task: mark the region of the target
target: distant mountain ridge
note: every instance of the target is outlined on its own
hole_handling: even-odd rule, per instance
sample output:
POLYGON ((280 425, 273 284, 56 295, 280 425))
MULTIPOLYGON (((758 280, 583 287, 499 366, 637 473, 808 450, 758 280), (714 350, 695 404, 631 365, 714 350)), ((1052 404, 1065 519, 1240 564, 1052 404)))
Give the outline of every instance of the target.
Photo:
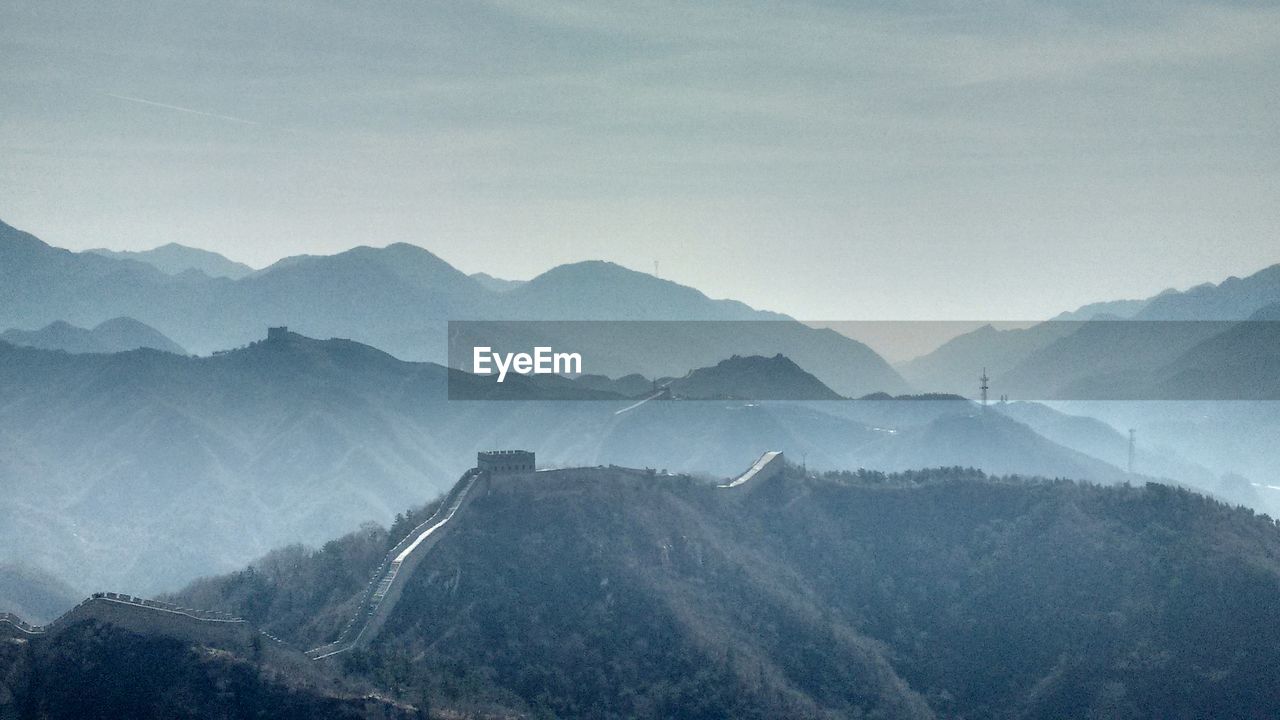
POLYGON ((625 268, 612 262, 589 260, 557 266, 515 288, 501 298, 504 319, 527 320, 787 320, 786 316, 778 313, 756 310, 739 301, 711 299, 696 289, 625 268))
POLYGON ((668 388, 675 396, 698 399, 735 398, 754 400, 838 400, 842 397, 781 353, 769 358, 758 356, 733 356, 711 367, 695 369, 684 377, 670 382, 668 388))
MULTIPOLYGON (((1095 303, 1026 329, 997 330, 989 325, 955 338, 926 355, 898 365, 904 376, 920 390, 962 392, 976 386, 976 373, 987 368, 995 386, 1028 400, 1058 397, 1128 394, 1138 397, 1151 390, 1161 397, 1180 392, 1178 383, 1170 381, 1157 387, 1146 376, 1176 362, 1180 354, 1226 330, 1232 321, 1245 321, 1267 307, 1280 303, 1280 263, 1243 278, 1231 277, 1219 284, 1206 283, 1185 291, 1167 290, 1148 299, 1095 303)), ((1232 390, 1232 397, 1249 398, 1242 380, 1232 390)), ((1243 364, 1267 362, 1256 354, 1238 359, 1243 364)), ((1249 350, 1265 351, 1265 344, 1256 343, 1249 350)))
POLYGON ((81 594, 48 572, 22 564, 0 562, 0 612, 13 613, 34 624, 43 624, 56 618, 81 599, 81 594))
POLYGON ((177 275, 187 271, 195 271, 211 277, 222 277, 237 279, 255 272, 254 268, 242 263, 233 261, 218 253, 175 243, 169 243, 152 249, 143 251, 117 251, 104 248, 93 248, 85 252, 118 259, 128 259, 144 262, 170 275, 177 275))
POLYGON ((808 328, 780 314, 756 310, 736 301, 711 299, 697 290, 605 262, 591 261, 556 267, 516 287, 497 292, 421 247, 400 243, 381 248, 361 246, 334 255, 290 257, 240 279, 212 278, 200 273, 167 274, 147 263, 52 248, 31 235, 0 223, 0 327, 37 327, 59 320, 86 327, 119 315, 136 318, 198 354, 252 343, 266 325, 287 325, 309 336, 349 338, 368 343, 404 359, 445 361, 448 320, 776 321, 768 332, 745 332, 740 328, 701 329, 678 336, 636 339, 636 345, 618 353, 607 337, 596 338, 593 352, 606 361, 589 371, 614 375, 642 372, 651 377, 679 372, 733 355, 787 353, 838 392, 854 396, 877 391, 904 393, 907 385, 885 361, 861 343, 832 332, 808 328))
POLYGON ((60 350, 71 353, 111 353, 146 348, 182 355, 187 354, 184 349, 155 329, 131 318, 120 317, 105 321, 90 329, 81 328, 62 321, 57 321, 38 330, 30 331, 11 329, 0 333, 0 340, 16 345, 51 350, 60 350))
MULTIPOLYGON (((1152 298, 1145 299, 1131 299, 1108 301, 1103 301, 1087 304, 1073 311, 1063 312, 1053 318, 1054 321, 1083 321, 1097 319, 1105 317, 1126 318, 1132 317, 1148 306, 1152 298)), ((1173 292, 1171 289, 1164 292, 1173 292)))
POLYGON ((1012 369, 1022 360, 1034 352, 1073 332, 1080 324, 1072 322, 1055 322, 1051 321, 1026 328, 997 329, 991 323, 952 339, 928 354, 899 365, 899 369, 906 379, 918 389, 933 392, 953 392, 971 396, 978 385, 978 375, 984 370, 995 378, 1012 369))
POLYGON ((1158 374, 1147 383, 1147 395, 1155 397, 1202 397, 1208 399, 1280 400, 1280 302, 1260 309, 1247 321, 1235 324, 1224 331, 1198 343, 1161 368, 1158 374))
POLYGON ((498 292, 505 292, 520 287, 528 281, 518 280, 513 280, 496 277, 484 272, 479 272, 469 275, 475 280, 487 289, 498 292))
POLYGON ((1244 278, 1230 277, 1218 284, 1205 283, 1182 292, 1168 291, 1152 298, 1140 312, 1134 315, 1134 319, 1145 320, 1208 320, 1215 321, 1247 319, 1261 308, 1280 302, 1280 263, 1263 269, 1244 278))
POLYGON ((0 477, 6 485, 1 501, 0 560, 19 558, 82 583, 146 595, 202 574, 231 568, 276 546, 298 541, 315 543, 367 520, 386 521, 413 500, 438 491, 472 463, 477 450, 515 445, 535 448, 544 463, 623 464, 639 467, 678 462, 672 470, 731 474, 766 447, 806 456, 812 467, 900 467, 942 463, 1116 483, 1126 478, 1119 469, 1061 447, 1006 419, 973 420, 975 405, 965 402, 814 403, 698 402, 548 402, 596 392, 565 379, 550 387, 521 376, 508 382, 528 381, 520 402, 460 402, 447 400, 446 385, 462 373, 436 364, 407 362, 350 340, 315 340, 292 334, 210 357, 186 357, 149 350, 83 355, 0 345, 0 477), (840 417, 844 405, 885 405, 901 419, 840 417))

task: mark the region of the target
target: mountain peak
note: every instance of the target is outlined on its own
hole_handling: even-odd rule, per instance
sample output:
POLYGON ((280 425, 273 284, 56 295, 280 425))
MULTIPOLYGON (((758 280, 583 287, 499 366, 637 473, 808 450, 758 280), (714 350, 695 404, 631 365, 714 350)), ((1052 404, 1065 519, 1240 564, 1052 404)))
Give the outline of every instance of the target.
POLYGON ((479 272, 469 275, 481 285, 492 292, 507 292, 522 286, 528 281, 520 280, 514 280, 496 277, 484 272, 479 272))
POLYGON ((1280 264, 1274 264, 1243 278, 1232 276, 1217 284, 1203 283, 1183 291, 1167 291, 1151 299, 1147 306, 1135 317, 1150 320, 1244 320, 1260 308, 1280 301, 1280 264))
POLYGON ((651 274, 629 268, 611 261, 599 260, 585 260, 556 266, 529 280, 530 284, 594 281, 595 282, 621 282, 637 287, 647 286, 654 287, 677 288, 694 291, 706 298, 701 292, 667 279, 660 278, 651 274))
POLYGON ((0 334, 0 339, 11 344, 49 350, 59 350, 70 353, 115 353, 144 348, 148 348, 181 355, 187 354, 185 350, 157 330, 133 318, 118 317, 103 322, 91 329, 80 328, 63 320, 55 321, 38 330, 30 331, 11 329, 0 334))
POLYGON ((13 252, 29 253, 42 250, 49 251, 53 248, 33 235, 0 221, 0 257, 4 257, 13 252))
POLYGON ((282 272, 316 272, 331 276, 334 272, 357 273, 385 273, 401 279, 436 286, 444 285, 474 289, 475 281, 426 248, 409 243, 397 242, 380 248, 367 245, 360 245, 332 255, 301 255, 284 258, 258 273, 259 278, 282 272))
POLYGON ((556 266, 503 296, 510 304, 511 318, 536 317, 540 319, 681 320, 743 320, 788 319, 780 314, 756 310, 738 301, 712 299, 697 289, 628 268, 610 261, 590 260, 556 266))
POLYGON ((88 254, 98 255, 115 259, 136 260, 147 264, 169 275, 178 275, 191 271, 198 272, 213 278, 220 277, 238 279, 254 272, 253 268, 245 264, 233 261, 218 253, 173 242, 169 242, 151 249, 142 251, 117 251, 104 248, 96 248, 84 251, 88 254))
POLYGON ((674 394, 691 399, 797 400, 840 400, 839 395, 780 352, 770 357, 758 355, 734 355, 712 366, 693 370, 685 377, 674 381, 669 385, 674 394))

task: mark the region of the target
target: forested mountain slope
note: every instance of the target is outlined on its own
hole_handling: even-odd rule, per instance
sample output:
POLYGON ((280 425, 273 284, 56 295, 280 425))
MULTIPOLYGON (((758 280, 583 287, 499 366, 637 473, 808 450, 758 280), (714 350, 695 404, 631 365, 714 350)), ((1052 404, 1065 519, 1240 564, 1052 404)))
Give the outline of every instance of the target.
MULTIPOLYGON (((1272 520, 1164 485, 1102 487, 1072 482, 990 477, 958 469, 887 475, 869 472, 802 478, 797 474, 729 491, 688 479, 601 468, 495 480, 411 577, 396 611, 369 650, 348 655, 342 667, 350 676, 451 702, 480 700, 562 717, 846 717, 855 716, 1000 718, 1115 717, 1270 717, 1280 711, 1269 673, 1280 658, 1280 531, 1272 520)), ((344 598, 326 591, 359 574, 396 536, 366 530, 312 553, 298 552, 240 573, 199 583, 180 597, 241 614, 302 645, 328 636, 344 598)))

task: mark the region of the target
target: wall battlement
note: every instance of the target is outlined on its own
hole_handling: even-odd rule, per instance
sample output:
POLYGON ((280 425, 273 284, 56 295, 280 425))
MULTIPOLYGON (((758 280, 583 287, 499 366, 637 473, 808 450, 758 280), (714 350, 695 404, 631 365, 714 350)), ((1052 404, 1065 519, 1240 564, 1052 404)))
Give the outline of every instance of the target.
POLYGON ((143 634, 161 634, 200 642, 241 645, 247 643, 255 632, 245 620, 225 613, 197 610, 176 605, 117 593, 100 592, 92 595, 47 625, 39 626, 28 623, 12 613, 0 613, 0 637, 40 638, 51 635, 80 621, 91 620, 113 624, 143 634))
POLYGON ((533 473, 536 469, 535 452, 522 450, 501 450, 477 453, 476 469, 495 475, 533 473))

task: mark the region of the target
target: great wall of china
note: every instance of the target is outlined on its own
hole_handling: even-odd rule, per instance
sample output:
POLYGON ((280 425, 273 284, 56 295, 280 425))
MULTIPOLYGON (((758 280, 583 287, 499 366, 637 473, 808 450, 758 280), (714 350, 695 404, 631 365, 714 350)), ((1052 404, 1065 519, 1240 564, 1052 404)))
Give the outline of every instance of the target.
POLYGON ((422 560, 444 535, 453 517, 472 496, 477 483, 488 480, 491 472, 477 468, 470 469, 441 502, 436 512, 427 520, 417 526, 390 550, 371 578, 353 616, 333 642, 307 651, 307 656, 315 660, 325 659, 367 643, 375 637, 397 602, 404 584, 422 560))
MULTIPOLYGON (((493 476, 532 476, 535 472, 534 453, 525 451, 479 453, 476 468, 469 469, 442 500, 433 515, 411 531, 391 549, 371 577, 354 614, 333 642, 307 651, 304 655, 312 660, 322 660, 366 644, 375 638, 396 606, 405 584, 424 559, 452 527, 451 520, 474 498, 487 492, 493 476)), ((159 634, 200 643, 249 649, 256 638, 265 638, 274 651, 295 654, 281 640, 254 627, 243 619, 226 613, 199 610, 107 591, 94 594, 45 626, 31 625, 12 613, 0 612, 0 638, 39 639, 86 620, 108 623, 142 634, 159 634)), ((784 466, 782 452, 773 451, 765 453, 745 472, 719 489, 737 488, 778 475, 784 466)), ((555 473, 578 472, 577 470, 537 471, 555 473)))
POLYGON ((108 592, 93 594, 47 625, 35 626, 10 613, 0 613, 0 636, 34 638, 51 634, 84 620, 106 622, 141 633, 160 633, 199 642, 250 642, 257 631, 242 619, 223 613, 197 610, 163 602, 108 592))

